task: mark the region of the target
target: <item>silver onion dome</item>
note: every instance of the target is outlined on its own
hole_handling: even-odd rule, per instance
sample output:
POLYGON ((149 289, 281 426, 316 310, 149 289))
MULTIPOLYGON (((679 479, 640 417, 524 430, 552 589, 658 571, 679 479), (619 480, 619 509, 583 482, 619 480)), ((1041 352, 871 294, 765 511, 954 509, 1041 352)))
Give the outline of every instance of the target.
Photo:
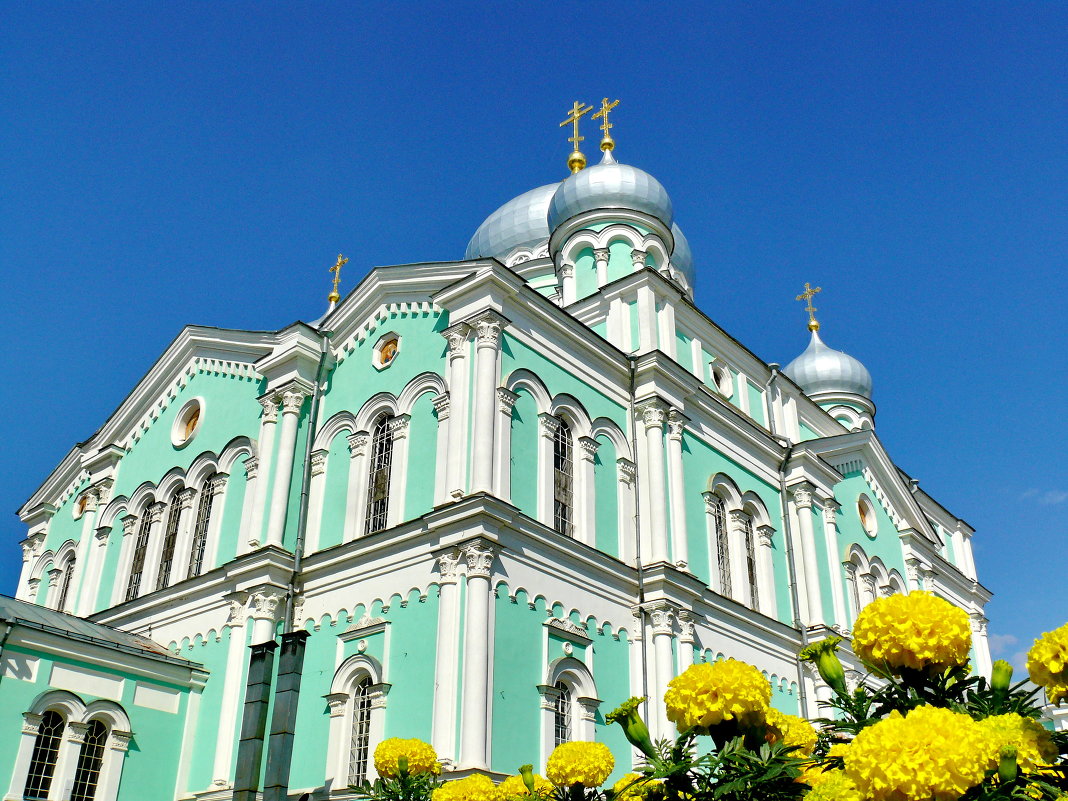
POLYGON ((571 217, 596 209, 625 209, 639 211, 659 219, 666 226, 670 226, 673 218, 672 202, 663 186, 652 176, 640 169, 616 162, 610 151, 606 151, 601 163, 575 173, 560 184, 550 202, 548 212, 548 228, 551 233, 571 217))
POLYGON ((685 275, 689 287, 692 292, 695 285, 695 271, 692 252, 689 243, 682 231, 676 223, 672 222, 671 231, 674 241, 674 250, 670 258, 675 267, 685 275))
POLYGON ((553 196, 560 184, 555 183, 530 190, 512 199, 493 212, 478 228, 468 244, 465 258, 470 259, 482 257, 502 257, 518 247, 530 247, 547 241, 550 233, 546 220, 548 207, 553 196))
POLYGON ((808 396, 823 393, 848 393, 860 395, 870 399, 872 391, 872 378, 866 367, 857 359, 843 352, 830 348, 824 344, 816 331, 812 331, 810 343, 806 350, 785 368, 784 373, 803 389, 808 396))

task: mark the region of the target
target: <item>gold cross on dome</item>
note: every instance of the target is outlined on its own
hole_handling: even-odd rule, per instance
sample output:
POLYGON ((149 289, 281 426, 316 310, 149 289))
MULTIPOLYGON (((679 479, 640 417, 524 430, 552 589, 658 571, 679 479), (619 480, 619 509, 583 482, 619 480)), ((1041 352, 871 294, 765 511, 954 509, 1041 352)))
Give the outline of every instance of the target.
POLYGON ((608 132, 613 126, 609 121, 609 112, 617 106, 620 102, 618 99, 609 103, 608 99, 606 96, 602 101, 602 106, 600 111, 593 115, 593 119, 602 118, 601 130, 603 131, 603 137, 600 146, 602 150, 612 150, 614 147, 614 141, 608 132))
POLYGON ((812 331, 818 331, 819 324, 815 317, 816 307, 813 306, 812 299, 816 294, 822 291, 821 287, 812 288, 809 282, 805 282, 805 291, 796 297, 796 301, 806 300, 807 304, 804 310, 809 313, 809 319, 808 328, 812 331))
POLYGON ((567 140, 573 143, 573 151, 568 161, 568 165, 572 172, 576 173, 585 167, 586 163, 585 156, 579 151, 579 143, 585 139, 579 135, 579 121, 581 117, 592 111, 594 107, 575 101, 566 119, 560 123, 560 128, 568 124, 573 124, 573 136, 567 140))
POLYGON ((350 260, 339 253, 336 264, 328 270, 334 274, 332 291, 328 297, 328 300, 335 304, 340 298, 338 291, 341 267, 350 260))

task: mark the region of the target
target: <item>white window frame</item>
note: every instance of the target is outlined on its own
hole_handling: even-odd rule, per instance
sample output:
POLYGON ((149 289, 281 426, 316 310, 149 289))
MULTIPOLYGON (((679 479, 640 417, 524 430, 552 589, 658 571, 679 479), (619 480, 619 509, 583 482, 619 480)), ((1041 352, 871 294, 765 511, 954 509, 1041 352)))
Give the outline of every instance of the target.
POLYGON ((355 709, 353 698, 354 692, 359 683, 368 677, 371 681, 370 694, 370 716, 367 775, 369 779, 374 778, 373 755, 384 734, 386 702, 391 685, 384 682, 382 665, 373 657, 361 653, 348 658, 338 667, 331 684, 331 692, 325 696, 329 706, 329 733, 325 781, 327 787, 334 793, 347 791, 348 786, 350 745, 355 709))
POLYGON ((571 724, 571 740, 577 742, 581 741, 592 742, 595 738, 595 715, 601 703, 592 674, 586 664, 571 655, 555 659, 547 668, 544 683, 537 687, 541 700, 541 764, 545 763, 555 746, 555 721, 557 701, 561 695, 556 683, 563 683, 568 689, 571 696, 570 720, 571 724))

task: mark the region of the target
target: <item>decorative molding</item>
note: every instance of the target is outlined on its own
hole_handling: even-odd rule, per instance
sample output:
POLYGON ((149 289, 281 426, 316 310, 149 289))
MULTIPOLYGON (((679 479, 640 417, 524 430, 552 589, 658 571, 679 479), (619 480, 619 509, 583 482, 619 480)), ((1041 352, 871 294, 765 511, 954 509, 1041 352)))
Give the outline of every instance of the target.
POLYGON ((495 311, 490 310, 481 313, 468 322, 473 329, 476 337, 476 346, 480 348, 485 347, 498 347, 502 330, 508 321, 495 311))
POLYGON ((255 456, 251 456, 244 460, 244 464, 246 472, 246 480, 251 480, 256 478, 259 465, 259 459, 255 456))
POLYGON ((607 248, 597 248, 592 251, 596 262, 602 262, 607 263, 610 258, 610 250, 607 248))
POLYGON ((134 533, 138 521, 138 517, 134 515, 128 515, 122 519, 123 537, 129 536, 134 533))
POLYGON ((195 498, 197 494, 197 490, 192 487, 186 487, 179 491, 174 497, 174 502, 177 503, 180 509, 188 509, 192 507, 195 498))
POLYGON ((646 265, 646 260, 648 255, 647 251, 637 249, 633 249, 631 252, 632 265, 635 271, 644 268, 646 265))
POLYGON ((323 449, 313 452, 311 458, 311 476, 323 475, 326 471, 326 465, 329 454, 328 450, 323 449))
POLYGON ((593 438, 583 436, 578 438, 578 442, 580 449, 582 460, 590 462, 594 462, 597 451, 599 447, 599 443, 593 438))
POLYGON ((657 399, 644 402, 637 408, 637 412, 646 429, 663 426, 667 418, 667 407, 662 401, 657 399))
POLYGON ((43 718, 43 715, 28 712, 24 712, 23 715, 24 720, 22 726, 22 733, 36 736, 39 732, 39 728, 43 718))
POLYGON ((362 324, 338 346, 335 348, 336 362, 340 363, 355 351, 357 347, 374 334, 380 325, 396 318, 419 318, 438 317, 442 314, 441 308, 432 302, 422 301, 420 302, 397 302, 381 305, 370 311, 362 324))
POLYGON ((558 271, 560 279, 573 278, 575 273, 575 268, 573 264, 565 262, 561 264, 558 271))
POLYGON ((146 511, 150 526, 158 522, 162 519, 163 513, 166 507, 165 503, 157 501, 149 506, 146 511))
POLYGON ((431 400, 435 410, 439 423, 448 419, 450 412, 450 394, 447 392, 434 396, 431 400))
POLYGON ((299 415, 304 401, 309 395, 307 388, 300 384, 293 382, 281 390, 282 414, 299 415))
POLYGON ((651 619, 653 635, 671 635, 673 632, 673 621, 677 613, 671 605, 666 602, 656 602, 647 606, 646 610, 649 614, 651 619))
POLYGON ((498 410, 502 414, 511 416, 514 407, 519 398, 518 394, 503 387, 497 388, 498 410))
POLYGON ((592 641, 587 629, 584 625, 577 624, 570 620, 552 617, 543 622, 543 626, 552 630, 565 639, 583 646, 588 646, 592 641))
POLYGON ((128 752, 129 744, 133 737, 133 733, 128 731, 115 730, 113 729, 110 733, 108 740, 109 747, 113 750, 119 752, 128 752))
POLYGON ((762 547, 771 547, 775 529, 769 525, 760 525, 756 531, 759 543, 762 547))
POLYGON ((669 411, 667 421, 667 435, 669 439, 681 441, 682 436, 684 432, 686 423, 688 423, 689 419, 673 408, 669 411))
POLYGON ((346 710, 348 703, 350 697, 348 693, 342 693, 330 693, 323 696, 327 702, 329 707, 329 717, 336 718, 343 716, 346 710))
POLYGON ((408 414, 402 414, 394 417, 389 420, 389 429, 391 437, 395 440, 407 438, 411 416, 408 414))
POLYGON ((451 584, 456 582, 457 578, 458 569, 461 557, 459 553, 454 551, 446 553, 440 554, 436 556, 438 567, 440 584, 451 584))
POLYGON ((262 422, 267 423, 276 423, 278 415, 278 406, 279 398, 273 393, 262 396, 257 399, 262 408, 262 422))
POLYGON ((279 607, 284 599, 282 592, 268 591, 252 592, 249 597, 248 615, 252 618, 258 620, 269 619, 273 620, 277 618, 279 607))
POLYGON ((370 440, 370 433, 366 431, 359 431, 348 436, 347 439, 350 455, 353 459, 362 457, 365 453, 370 440))
POLYGON ((447 328, 441 332, 442 336, 446 339, 450 358, 463 358, 466 354, 466 346, 469 341, 471 332, 471 327, 465 323, 460 323, 447 328))
POLYGON ((695 637, 696 621, 692 612, 688 610, 680 610, 677 615, 677 620, 680 627, 680 641, 691 645, 695 643, 695 637))
POLYGON ((538 417, 539 421, 539 426, 542 436, 550 440, 554 438, 561 424, 558 418, 548 413, 539 413, 538 417))
POLYGON ((813 504, 813 496, 812 489, 808 484, 803 484, 792 488, 791 493, 795 506, 799 509, 811 508, 813 504))
POLYGON ((484 540, 477 539, 461 544, 459 547, 467 566, 466 574, 468 578, 490 578, 492 574, 492 565, 498 551, 496 546, 484 540))
POLYGON ((629 487, 633 487, 636 477, 636 467, 635 463, 628 459, 620 457, 617 461, 617 477, 619 482, 624 484, 629 487))

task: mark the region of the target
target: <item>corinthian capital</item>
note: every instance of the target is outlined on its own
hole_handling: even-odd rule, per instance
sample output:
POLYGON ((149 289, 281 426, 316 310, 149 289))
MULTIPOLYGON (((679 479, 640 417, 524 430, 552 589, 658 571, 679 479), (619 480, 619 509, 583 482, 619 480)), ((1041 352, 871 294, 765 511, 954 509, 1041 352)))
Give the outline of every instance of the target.
POLYGON ((506 319, 493 310, 483 312, 470 321, 470 325, 475 331, 477 347, 498 347, 502 330, 507 323, 506 319))
POLYGON ((468 578, 479 577, 488 579, 492 574, 492 565, 498 550, 496 546, 484 540, 477 539, 460 545, 460 551, 466 563, 468 578))
POLYGON ((440 582, 443 584, 453 584, 457 579, 457 574, 461 557, 461 554, 455 551, 451 551, 437 555, 437 559, 440 582))
POLYGON ((631 251, 632 265, 635 270, 636 270, 646 267, 647 252, 643 250, 635 249, 631 251))
POLYGON ((277 422, 279 397, 272 392, 257 399, 263 410, 262 421, 266 423, 273 423, 277 422))
POLYGON ((469 340, 471 331, 470 326, 465 323, 459 323, 448 328, 441 332, 448 344, 449 357, 462 357, 466 351, 466 346, 469 340))
POLYGON ((669 635, 673 633, 673 621, 677 614, 675 609, 669 604, 665 602, 656 602, 646 607, 651 619, 653 635, 669 635))
POLYGON ((667 419, 667 406, 657 398, 643 403, 638 407, 637 411, 647 430, 654 427, 662 427, 667 419))
POLYGON ((596 262, 601 262, 608 263, 610 256, 610 251, 606 248, 598 248, 593 251, 594 257, 596 262))
POLYGON ((795 504, 798 508, 810 508, 813 502, 812 489, 807 485, 800 485, 792 489, 792 494, 795 504))
POLYGON ((297 384, 291 384, 282 390, 281 394, 282 410, 283 414, 290 414, 295 415, 300 413, 305 398, 310 394, 305 387, 297 384))
POLYGON ((669 439, 681 440, 685 428, 685 424, 690 421, 686 417, 676 410, 672 409, 669 413, 667 418, 668 436, 669 439))

